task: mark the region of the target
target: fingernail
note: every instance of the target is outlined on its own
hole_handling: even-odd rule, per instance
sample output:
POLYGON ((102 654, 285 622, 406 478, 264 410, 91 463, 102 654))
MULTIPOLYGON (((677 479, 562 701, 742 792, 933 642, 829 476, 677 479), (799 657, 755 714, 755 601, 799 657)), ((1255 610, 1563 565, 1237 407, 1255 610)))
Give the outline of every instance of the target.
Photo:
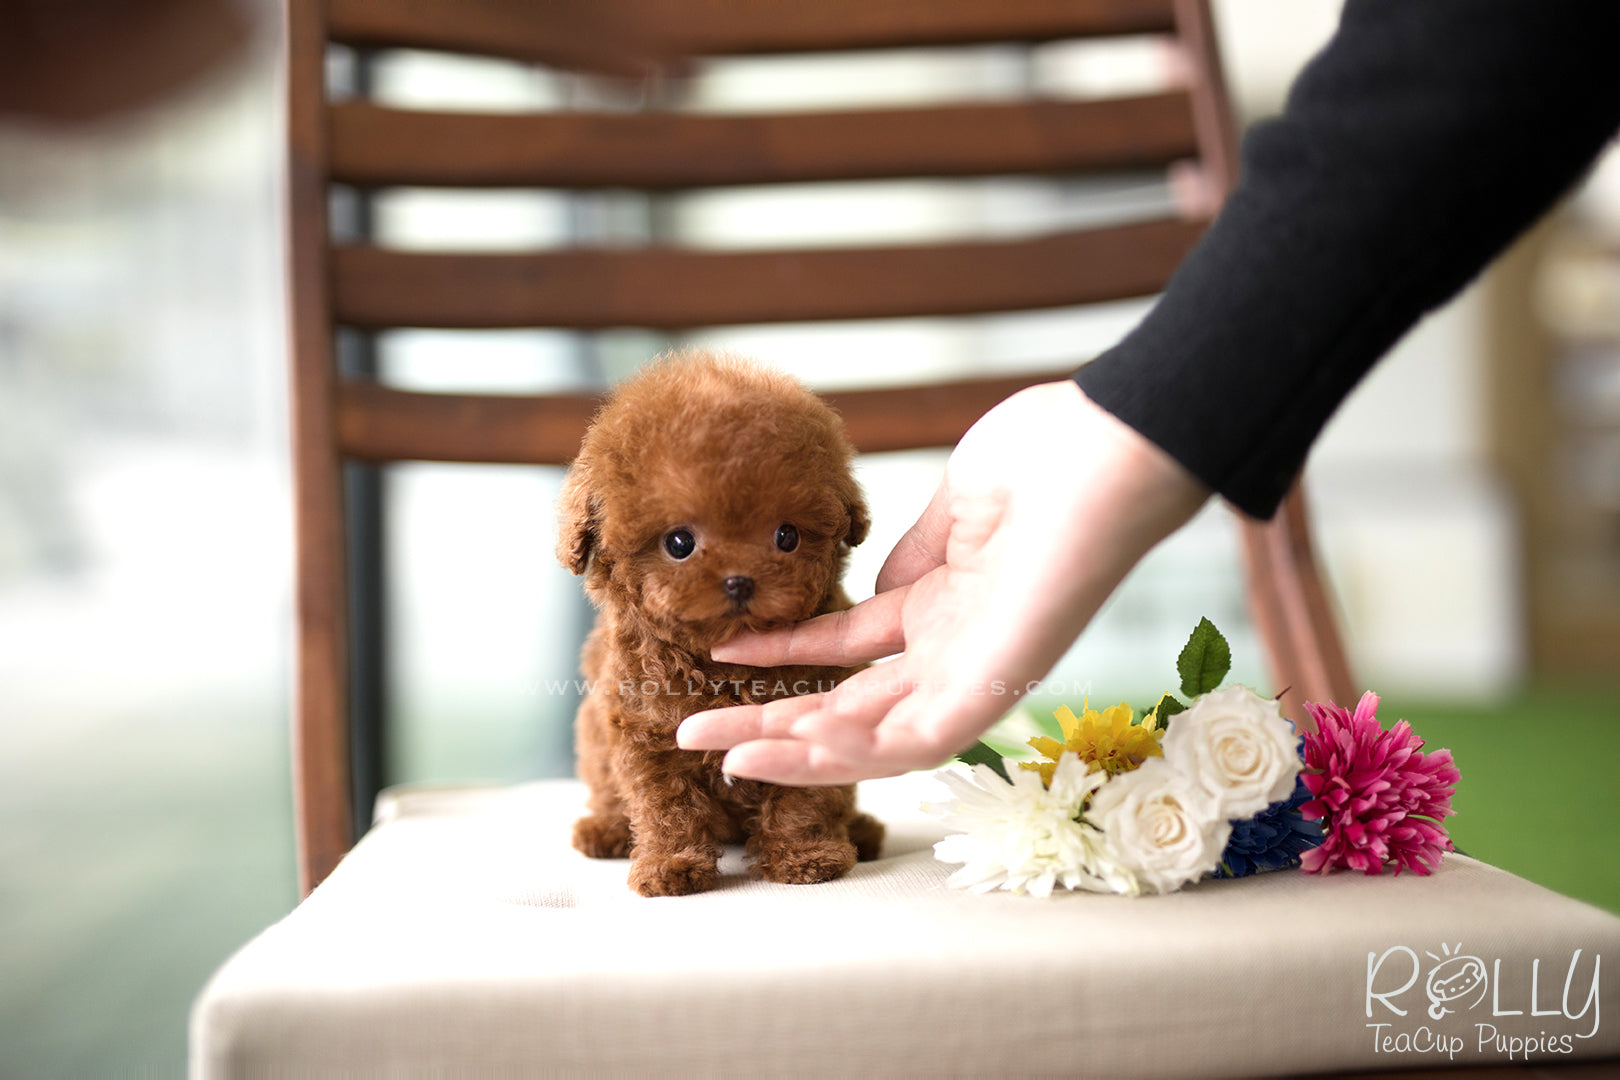
POLYGON ((703 714, 693 714, 680 723, 677 728, 676 737, 677 746, 682 749, 693 749, 689 744, 693 736, 689 730, 693 724, 694 719, 703 714))
POLYGON ((738 772, 736 759, 738 755, 736 750, 728 751, 721 763, 721 770, 729 782, 738 779, 749 779, 746 773, 738 772))

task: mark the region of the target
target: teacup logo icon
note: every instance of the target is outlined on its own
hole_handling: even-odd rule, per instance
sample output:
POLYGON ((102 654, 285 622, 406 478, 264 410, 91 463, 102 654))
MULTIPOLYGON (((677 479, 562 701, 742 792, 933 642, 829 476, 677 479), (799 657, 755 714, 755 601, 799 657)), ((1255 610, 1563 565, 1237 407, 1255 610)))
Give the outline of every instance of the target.
POLYGON ((1477 996, 1465 1006, 1471 1008, 1482 1000, 1487 984, 1486 968, 1482 959, 1469 955, 1460 955, 1461 943, 1453 950, 1451 946, 1441 945, 1444 958, 1425 953, 1438 963, 1431 969, 1425 985, 1426 993, 1431 1003, 1427 1014, 1434 1019, 1440 1019, 1449 1012, 1458 1011, 1450 1006, 1462 1001, 1472 994, 1477 996))

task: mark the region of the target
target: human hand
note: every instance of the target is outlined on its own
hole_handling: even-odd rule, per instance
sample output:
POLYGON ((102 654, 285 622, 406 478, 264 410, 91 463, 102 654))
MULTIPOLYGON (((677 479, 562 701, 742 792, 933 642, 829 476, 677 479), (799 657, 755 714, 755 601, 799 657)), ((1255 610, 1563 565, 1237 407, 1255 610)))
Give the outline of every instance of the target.
POLYGON ((878 575, 877 595, 854 608, 715 647, 714 659, 751 665, 818 664, 848 666, 900 654, 859 672, 829 692, 693 714, 678 729, 679 746, 689 749, 727 749, 725 772, 785 784, 840 784, 933 766, 969 745, 1057 662, 1122 578, 1147 551, 1189 519, 1210 493, 1159 448, 1089 400, 1071 380, 1024 389, 990 410, 967 432, 949 459, 942 484, 918 521, 898 542, 878 575))

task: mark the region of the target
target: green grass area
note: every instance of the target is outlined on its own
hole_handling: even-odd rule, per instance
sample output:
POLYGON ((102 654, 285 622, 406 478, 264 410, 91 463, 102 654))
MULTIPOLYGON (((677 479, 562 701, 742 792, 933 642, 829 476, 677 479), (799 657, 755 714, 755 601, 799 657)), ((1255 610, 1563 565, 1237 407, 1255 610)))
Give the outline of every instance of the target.
MULTIPOLYGON (((1457 814, 1446 822, 1457 849, 1557 891, 1620 913, 1620 843, 1609 830, 1620 817, 1620 786, 1614 775, 1620 764, 1620 686, 1560 684, 1532 687, 1507 700, 1475 706, 1407 701, 1385 694, 1378 715, 1386 728, 1404 717, 1430 749, 1450 748, 1463 776, 1454 803, 1457 814)), ((1052 709, 1066 702, 1041 700, 1028 704, 1029 717, 1043 726, 1052 709)), ((1117 701, 1106 693, 1091 696, 1094 708, 1117 701)), ((1006 741, 992 740, 1002 750, 1006 741)))
POLYGON ((1388 724, 1404 716, 1429 746, 1451 748, 1462 776, 1454 804, 1458 814, 1448 822, 1454 843, 1467 853, 1553 889, 1620 913, 1620 844, 1610 830, 1620 818, 1620 787, 1614 776, 1620 761, 1620 687, 1549 686, 1528 691, 1506 702, 1478 707, 1413 704, 1386 699, 1379 712, 1388 724))

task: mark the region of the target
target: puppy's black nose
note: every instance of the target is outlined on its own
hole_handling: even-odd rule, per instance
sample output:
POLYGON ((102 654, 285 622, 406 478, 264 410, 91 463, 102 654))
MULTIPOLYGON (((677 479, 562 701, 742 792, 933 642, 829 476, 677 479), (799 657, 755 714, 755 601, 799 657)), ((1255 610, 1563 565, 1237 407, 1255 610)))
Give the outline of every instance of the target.
POLYGON ((754 580, 750 577, 739 575, 735 575, 724 578, 723 587, 727 595, 735 602, 743 602, 751 598, 754 593, 755 585, 754 580))

